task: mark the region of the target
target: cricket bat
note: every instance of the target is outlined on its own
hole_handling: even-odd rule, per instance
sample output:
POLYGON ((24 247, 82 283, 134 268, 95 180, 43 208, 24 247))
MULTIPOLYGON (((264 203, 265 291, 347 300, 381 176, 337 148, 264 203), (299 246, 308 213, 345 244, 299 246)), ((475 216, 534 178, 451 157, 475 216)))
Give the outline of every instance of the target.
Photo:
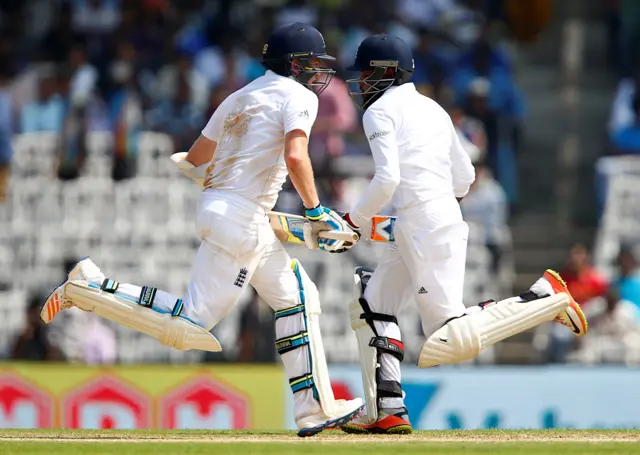
MULTIPOLYGON (((309 221, 303 216, 277 212, 269 212, 269 217, 271 226, 279 240, 283 242, 298 244, 304 244, 304 235, 303 230, 304 224, 309 221)), ((364 239, 374 242, 391 243, 395 242, 395 227, 396 217, 388 216, 374 216, 371 221, 371 225, 362 229, 362 235, 364 239)), ((320 237, 338 240, 353 242, 357 241, 357 234, 335 231, 327 231, 319 234, 320 237)))

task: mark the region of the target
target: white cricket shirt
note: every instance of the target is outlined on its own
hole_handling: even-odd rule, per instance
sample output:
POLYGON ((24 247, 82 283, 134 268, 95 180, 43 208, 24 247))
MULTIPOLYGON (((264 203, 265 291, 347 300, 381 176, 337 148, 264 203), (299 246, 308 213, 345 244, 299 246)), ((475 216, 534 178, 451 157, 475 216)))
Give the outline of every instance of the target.
POLYGON ((308 138, 317 115, 318 99, 314 93, 292 79, 267 71, 265 75, 260 77, 232 94, 222 102, 202 131, 202 135, 218 143, 213 159, 207 170, 203 188, 236 194, 257 204, 268 211, 272 209, 288 173, 284 158, 284 137, 288 132, 299 129, 305 132, 308 138))
POLYGON ((372 217, 378 213, 391 201, 397 211, 423 204, 446 195, 465 196, 476 175, 470 159, 460 142, 450 117, 444 109, 431 99, 420 94, 411 82, 399 86, 391 87, 365 111, 363 119, 364 130, 369 142, 375 164, 375 175, 364 194, 350 213, 351 220, 358 226, 363 226, 372 217))

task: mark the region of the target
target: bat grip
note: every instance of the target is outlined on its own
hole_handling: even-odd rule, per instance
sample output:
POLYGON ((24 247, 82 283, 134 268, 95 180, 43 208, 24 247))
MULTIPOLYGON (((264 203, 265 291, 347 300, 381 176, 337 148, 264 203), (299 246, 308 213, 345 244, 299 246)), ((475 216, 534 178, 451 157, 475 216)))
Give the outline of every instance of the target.
POLYGON ((358 237, 356 233, 351 232, 333 231, 318 231, 318 237, 328 239, 349 242, 353 243, 357 241, 358 237))

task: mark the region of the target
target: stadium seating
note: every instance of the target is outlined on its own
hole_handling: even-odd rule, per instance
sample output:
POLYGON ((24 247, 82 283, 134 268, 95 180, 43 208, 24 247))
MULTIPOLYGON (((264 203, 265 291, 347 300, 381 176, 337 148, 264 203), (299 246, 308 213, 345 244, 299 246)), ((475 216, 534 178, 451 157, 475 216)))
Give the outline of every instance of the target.
MULTIPOLYGON (((4 318, 4 329, 0 334, 0 355, 7 356, 8 345, 22 325, 27 292, 55 286, 63 278, 65 261, 90 255, 108 276, 124 281, 159 287, 177 295, 185 293, 193 256, 198 243, 193 222, 198 203, 198 188, 175 170, 169 158, 173 145, 167 136, 155 133, 142 133, 139 144, 138 175, 135 179, 114 183, 110 177, 110 135, 103 133, 92 133, 87 140, 88 156, 81 178, 61 183, 55 176, 57 137, 45 134, 24 135, 16 138, 9 202, 0 208, 0 282, 11 283, 13 291, 0 295, 0 310, 4 318)), ((290 247, 291 254, 301 260, 319 288, 323 303, 322 327, 329 361, 337 362, 357 362, 357 350, 347 317, 347 304, 352 295, 352 270, 357 265, 374 266, 385 246, 364 243, 345 255, 326 255, 297 246, 290 247)), ((477 226, 471 226, 464 299, 469 305, 493 297, 501 291, 489 274, 490 255, 482 242, 482 234, 477 226)), ((159 361, 178 362, 200 360, 204 355, 200 352, 182 353, 162 346, 154 340, 110 323, 117 336, 120 362, 159 361)), ((53 330, 56 340, 71 359, 79 358, 78 347, 81 340, 76 329, 86 315, 79 311, 73 311, 54 321, 53 330)), ((409 312, 401 321, 409 362, 416 361, 422 337, 418 314, 413 304, 409 312)), ((224 356, 232 360, 237 349, 238 315, 238 310, 214 329, 225 348, 224 356)), ((240 305, 249 301, 246 295, 240 305)))
POLYGON ((634 156, 613 157, 601 158, 596 168, 602 183, 605 204, 596 239, 594 255, 594 265, 609 278, 614 274, 613 265, 621 245, 629 245, 633 247, 640 247, 640 157, 634 156))

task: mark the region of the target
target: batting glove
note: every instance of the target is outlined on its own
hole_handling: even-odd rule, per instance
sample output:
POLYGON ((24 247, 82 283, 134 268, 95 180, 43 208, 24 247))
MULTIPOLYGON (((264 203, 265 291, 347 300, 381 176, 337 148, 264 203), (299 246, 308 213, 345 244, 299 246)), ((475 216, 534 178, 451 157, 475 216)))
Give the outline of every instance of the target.
MULTIPOLYGON (((360 228, 353 223, 348 212, 341 217, 347 224, 352 232, 356 233, 358 237, 358 242, 361 236, 360 228)), ((357 242, 344 242, 342 248, 329 251, 332 253, 342 253, 350 249, 356 244, 357 242)))
POLYGON ((346 221, 336 212, 319 204, 316 208, 305 210, 305 216, 309 221, 310 229, 305 230, 305 243, 308 248, 332 252, 343 248, 346 242, 332 239, 319 238, 318 233, 324 231, 329 231, 350 232, 351 229, 346 221))

